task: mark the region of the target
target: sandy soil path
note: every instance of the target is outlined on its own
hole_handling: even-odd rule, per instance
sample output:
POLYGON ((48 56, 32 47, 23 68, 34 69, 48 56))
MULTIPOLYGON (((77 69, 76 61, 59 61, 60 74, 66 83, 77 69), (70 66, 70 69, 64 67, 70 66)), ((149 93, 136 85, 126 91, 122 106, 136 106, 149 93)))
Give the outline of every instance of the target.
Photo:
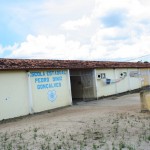
POLYGON ((92 101, 88 102, 81 101, 70 107, 65 108, 50 112, 46 112, 26 117, 12 121, 0 124, 0 149, 25 149, 23 150, 29 149, 33 150, 42 149, 66 149, 70 150, 75 149, 101 149, 108 150, 114 149, 144 150, 150 150, 150 113, 141 113, 140 108, 140 98, 138 93, 136 94, 132 94, 119 97, 111 97, 99 100, 92 101))

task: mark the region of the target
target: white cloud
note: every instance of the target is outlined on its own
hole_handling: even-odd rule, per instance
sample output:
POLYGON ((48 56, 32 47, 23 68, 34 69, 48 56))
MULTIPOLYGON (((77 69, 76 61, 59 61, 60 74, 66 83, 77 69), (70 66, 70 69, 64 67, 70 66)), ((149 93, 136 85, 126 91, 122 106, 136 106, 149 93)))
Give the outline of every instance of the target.
MULTIPOLYGON (((63 24, 64 22, 68 22, 68 20, 78 20, 84 24, 84 22, 88 23, 88 19, 85 18, 81 19, 82 17, 88 15, 86 14, 90 14, 94 6, 94 1, 88 0, 72 0, 74 1, 66 0, 61 0, 57 1, 53 0, 44 0, 42 1, 26 1, 15 3, 7 4, 4 9, 5 9, 6 19, 8 15, 9 17, 9 27, 16 33, 23 36, 25 35, 32 34, 36 35, 41 34, 49 35, 50 34, 61 34, 60 28, 60 24, 63 24)), ((78 24, 77 22, 79 21, 74 21, 76 22, 78 27, 79 22, 78 24)), ((2 7, 1 5, 0 8, 2 7)))
POLYGON ((89 53, 89 45, 81 45, 80 42, 76 41, 69 40, 67 41, 64 35, 55 35, 47 36, 41 35, 37 36, 29 35, 28 34, 26 42, 23 42, 20 46, 20 47, 13 51, 12 55, 9 57, 21 58, 19 57, 26 58, 38 58, 56 59, 85 59, 88 57, 89 53))
POLYGON ((122 29, 118 28, 103 28, 98 31, 92 38, 93 49, 97 49, 101 44, 101 46, 105 52, 102 57, 109 59, 126 58, 134 58, 139 57, 145 54, 150 54, 150 50, 149 49, 150 45, 149 41, 150 39, 150 35, 142 35, 138 37, 139 36, 133 36, 137 34, 133 29, 132 34, 131 33, 129 28, 122 29))
MULTIPOLYGON (((28 35, 26 41, 22 43, 19 47, 15 49, 10 57, 17 58, 28 58, 55 59, 68 59, 95 60, 105 60, 128 58, 140 57, 141 56, 150 53, 149 46, 150 48, 150 36, 144 35, 139 38, 131 37, 131 39, 129 38, 123 38, 121 39, 117 37, 119 36, 120 38, 120 32, 121 32, 119 28, 111 28, 107 29, 100 29, 98 33, 97 33, 91 38, 91 42, 87 44, 81 44, 79 41, 67 40, 65 36, 63 35, 53 35, 49 36, 39 35, 37 37, 32 35, 28 35)), ((129 33, 125 31, 124 32, 121 37, 128 37, 129 33)))
POLYGON ((104 16, 107 12, 111 10, 115 10, 119 9, 126 10, 128 11, 128 15, 131 17, 143 18, 145 16, 150 15, 149 12, 150 5, 148 5, 146 4, 146 0, 141 3, 142 0, 120 0, 122 1, 116 0, 111 1, 109 0, 96 0, 95 9, 93 11, 93 15, 92 13, 93 17, 95 17, 104 16))
POLYGON ((53 14, 57 15, 57 14, 61 15, 65 15, 70 16, 68 15, 73 15, 72 18, 75 15, 80 17, 85 14, 90 13, 91 10, 94 6, 94 1, 88 0, 71 0, 73 1, 67 0, 58 0, 60 1, 52 0, 54 1, 45 0, 43 4, 42 3, 41 8, 45 14, 53 14))
POLYGON ((96 0, 95 3, 95 7, 91 13, 84 16, 79 19, 73 20, 69 20, 62 24, 62 26, 66 31, 68 35, 71 34, 77 34, 76 32, 80 33, 80 35, 82 35, 81 33, 85 33, 84 38, 87 36, 89 40, 88 42, 90 51, 89 56, 91 57, 87 59, 98 60, 104 59, 105 60, 110 59, 119 60, 123 58, 130 59, 128 58, 139 57, 145 54, 149 54, 150 53, 149 46, 149 40, 150 31, 149 26, 150 24, 146 24, 142 22, 150 19, 150 5, 147 4, 146 1, 138 0, 124 0, 120 1, 116 0, 111 1, 109 0, 96 0), (125 15, 123 22, 123 26, 119 27, 105 27, 102 21, 102 18, 112 13, 117 10, 119 12, 118 13, 122 11, 125 15), (75 32, 70 32, 71 30, 75 32))
MULTIPOLYGON (((149 29, 150 21, 150 3, 145 0, 121 0, 123 1, 115 0, 95 0, 95 7, 92 6, 94 1, 88 0, 67 1, 63 0, 59 1, 50 1, 46 0, 42 5, 37 7, 36 10, 37 14, 32 14, 30 20, 34 18, 35 20, 33 24, 36 34, 31 33, 27 37, 25 42, 23 42, 18 46, 12 49, 12 54, 8 57, 23 58, 35 58, 58 59, 73 59, 96 60, 117 60, 125 58, 127 59, 141 56, 150 53, 149 47, 150 47, 149 40, 150 42, 150 27, 149 29), (39 24, 37 20, 41 18, 42 21, 39 24), (112 23, 113 19, 116 19, 116 22, 112 23), (37 18, 39 14, 40 18, 37 18)), ((23 10, 23 15, 30 15, 31 12, 26 14, 23 10)), ((4 48, 0 47, 0 52, 4 51, 4 48)), ((25 21, 26 19, 29 17, 25 17, 25 21)))
POLYGON ((91 19, 87 17, 83 17, 80 19, 76 20, 68 21, 63 24, 62 25, 63 28, 67 30, 78 30, 80 28, 81 29, 83 27, 88 27, 91 23, 91 19))

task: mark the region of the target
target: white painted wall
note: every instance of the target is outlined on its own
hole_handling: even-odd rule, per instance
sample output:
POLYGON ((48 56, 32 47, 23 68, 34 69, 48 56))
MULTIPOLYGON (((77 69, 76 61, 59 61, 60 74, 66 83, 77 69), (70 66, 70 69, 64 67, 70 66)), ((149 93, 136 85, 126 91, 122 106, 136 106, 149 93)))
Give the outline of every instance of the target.
POLYGON ((132 90, 136 89, 141 88, 141 77, 132 77, 130 76, 130 72, 138 72, 141 70, 134 68, 136 69, 96 69, 96 82, 95 80, 97 87, 97 97, 107 96, 116 94, 132 90), (100 73, 105 73, 107 79, 117 80, 121 79, 121 73, 125 73, 124 72, 128 75, 127 76, 118 82, 112 84, 108 84, 108 85, 104 83, 104 80, 106 79, 98 79, 98 75, 102 74, 100 73))
POLYGON ((108 95, 112 95, 116 93, 116 88, 115 84, 106 85, 103 80, 104 79, 98 79, 98 75, 103 74, 101 73, 105 73, 106 77, 106 78, 115 79, 114 69, 96 69, 96 80, 97 84, 96 82, 97 88, 97 97, 108 96, 108 95))
POLYGON ((1 71, 0 74, 0 120, 17 117, 29 114, 28 100, 28 96, 27 73, 24 71, 1 71))
MULTIPOLYGON (((119 82, 116 83, 117 87, 117 93, 121 93, 124 92, 129 91, 130 87, 129 88, 128 76, 129 78, 128 74, 126 77, 119 82)), ((116 69, 116 79, 120 79, 121 77, 121 73, 127 72, 126 73, 129 71, 126 69, 116 69)))
POLYGON ((141 88, 141 83, 140 70, 138 69, 128 69, 128 73, 129 85, 130 89, 128 90, 132 90, 136 89, 141 88), (138 72, 139 74, 139 76, 135 77, 137 76, 134 77, 130 76, 130 72, 131 74, 133 72, 138 72))
POLYGON ((141 69, 140 70, 142 80, 143 79, 142 83, 142 87, 150 85, 150 84, 149 80, 150 81, 149 77, 150 79, 149 69, 145 68, 141 69))
POLYGON ((39 70, 35 71, 31 71, 30 74, 31 87, 32 91, 33 108, 33 112, 39 112, 52 109, 61 107, 69 105, 73 104, 72 103, 72 101, 70 89, 70 77, 68 73, 68 70, 48 70, 46 71, 39 70), (41 88, 44 87, 45 85, 45 88, 41 88))
POLYGON ((70 83, 70 79, 69 70, 51 70, 43 71, 39 70, 41 71, 33 71, 26 73, 28 72, 22 71, 1 71, 0 74, 0 120, 12 118, 26 115, 30 113, 40 112, 43 111, 70 105, 72 104, 71 90, 70 83), (49 88, 41 88, 41 85, 46 85, 44 84, 48 84, 49 88), (41 73, 45 73, 45 76, 40 76, 43 74, 41 73), (40 72, 41 74, 36 74, 36 72, 40 72), (32 74, 35 73, 34 75, 32 74))
MULTIPOLYGON (((69 105, 73 104, 72 103, 70 80, 69 70, 65 69, 63 70, 57 69, 59 70, 40 70, 27 72, 23 71, 0 71, 0 120, 5 119, 17 117, 26 115, 33 112, 39 112, 69 105), (40 88, 44 86, 46 88, 40 88)), ((129 90, 133 90, 141 87, 141 82, 140 78, 136 77, 130 77, 130 71, 139 71, 145 74, 145 73, 150 74, 150 69, 139 69, 141 70, 135 69, 95 69, 93 77, 95 87, 97 87, 94 92, 95 98, 105 96, 113 95, 119 93, 125 92, 129 90), (122 72, 127 72, 127 77, 117 83, 111 84, 106 85, 101 79, 98 79, 98 75, 105 72, 106 78, 111 79, 119 79, 122 72)), ((144 82, 142 86, 150 85, 150 76, 144 75, 143 74, 144 82)))

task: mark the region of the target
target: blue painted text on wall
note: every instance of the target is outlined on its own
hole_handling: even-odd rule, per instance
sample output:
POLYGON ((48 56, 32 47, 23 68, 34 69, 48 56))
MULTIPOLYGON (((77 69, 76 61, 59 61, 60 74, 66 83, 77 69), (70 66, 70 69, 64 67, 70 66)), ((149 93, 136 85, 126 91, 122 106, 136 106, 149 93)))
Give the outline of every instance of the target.
POLYGON ((46 76, 59 75, 65 75, 66 73, 66 71, 62 70, 59 70, 55 71, 40 71, 42 72, 38 71, 34 72, 30 72, 30 77, 37 77, 46 76))
POLYGON ((66 73, 66 71, 62 70, 56 70, 58 71, 54 70, 56 71, 40 71, 42 72, 38 71, 30 72, 30 76, 32 80, 35 84, 34 85, 37 90, 42 90, 51 89, 58 88, 62 87, 63 75, 67 74, 66 73))

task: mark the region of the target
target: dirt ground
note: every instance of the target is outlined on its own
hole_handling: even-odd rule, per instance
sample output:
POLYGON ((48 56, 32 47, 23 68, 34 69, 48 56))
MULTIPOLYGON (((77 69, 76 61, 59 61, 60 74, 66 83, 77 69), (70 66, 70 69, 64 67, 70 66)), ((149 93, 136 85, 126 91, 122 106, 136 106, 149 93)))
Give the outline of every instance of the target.
POLYGON ((56 150, 60 149, 67 150, 121 150, 150 150, 150 112, 141 113, 140 106, 140 98, 139 93, 135 94, 126 95, 119 97, 113 97, 105 98, 100 100, 96 100, 88 102, 77 102, 75 105, 54 111, 50 112, 46 112, 34 115, 11 121, 0 123, 0 150, 13 150, 11 149, 26 150, 28 149, 33 150, 56 150))

